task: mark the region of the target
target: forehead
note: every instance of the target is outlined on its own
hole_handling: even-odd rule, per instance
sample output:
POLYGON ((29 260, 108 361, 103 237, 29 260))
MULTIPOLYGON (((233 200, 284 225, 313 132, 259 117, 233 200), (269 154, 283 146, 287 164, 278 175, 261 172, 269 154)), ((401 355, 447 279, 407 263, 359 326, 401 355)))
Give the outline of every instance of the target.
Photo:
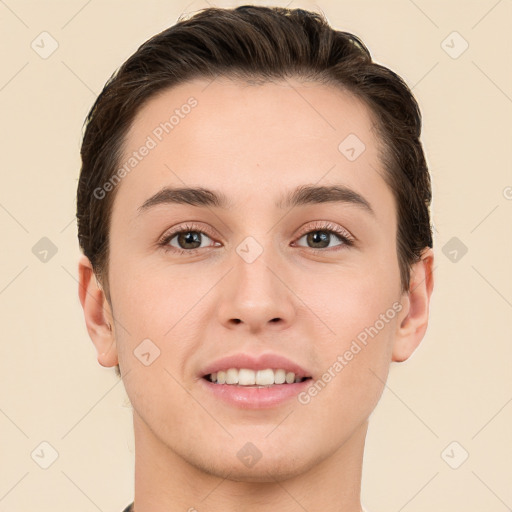
POLYGON ((149 196, 165 186, 201 186, 214 189, 222 188, 227 196, 244 205, 257 192, 275 203, 276 189, 289 189, 306 183, 343 184, 363 192, 384 184, 379 154, 380 142, 375 132, 374 123, 370 110, 351 93, 331 86, 293 80, 254 85, 218 78, 214 81, 201 79, 190 81, 160 92, 149 100, 138 112, 125 139, 123 159, 119 166, 128 170, 121 181, 117 200, 134 210, 149 196))

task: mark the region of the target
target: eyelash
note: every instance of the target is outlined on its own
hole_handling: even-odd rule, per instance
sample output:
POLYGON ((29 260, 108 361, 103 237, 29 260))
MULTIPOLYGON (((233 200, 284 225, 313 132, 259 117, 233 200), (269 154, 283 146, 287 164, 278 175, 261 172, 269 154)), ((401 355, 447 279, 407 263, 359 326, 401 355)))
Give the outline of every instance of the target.
MULTIPOLYGON (((213 235, 204 229, 199 229, 198 225, 190 224, 186 224, 166 235, 158 242, 158 246, 163 248, 165 252, 174 252, 178 254, 183 254, 192 255, 205 248, 199 248, 186 250, 168 245, 171 240, 178 234, 190 232, 197 232, 206 235, 213 240, 213 235)), ((337 226, 329 222, 325 223, 320 222, 309 228, 309 230, 302 232, 297 239, 298 240, 304 236, 313 232, 325 232, 335 234, 343 244, 334 250, 340 250, 345 246, 350 247, 354 245, 354 239, 346 231, 341 229, 337 226)), ((325 253, 329 248, 318 249, 300 246, 316 253, 325 253)))

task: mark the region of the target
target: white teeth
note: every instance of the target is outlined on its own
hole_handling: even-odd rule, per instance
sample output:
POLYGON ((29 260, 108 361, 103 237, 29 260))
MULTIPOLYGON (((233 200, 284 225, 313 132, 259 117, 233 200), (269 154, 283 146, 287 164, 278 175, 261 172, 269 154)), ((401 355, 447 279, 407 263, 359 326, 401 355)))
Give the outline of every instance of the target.
POLYGON ((275 385, 276 384, 283 384, 286 380, 286 374, 285 370, 281 369, 279 369, 274 372, 275 385))
POLYGON ((256 374, 255 383, 259 385, 273 385, 275 382, 274 371, 271 369, 266 369, 264 370, 258 370, 256 374))
POLYGON ((256 384, 256 375, 254 371, 249 369, 241 369, 237 372, 237 370, 235 369, 231 369, 228 371, 234 371, 238 373, 238 384, 243 385, 252 385, 256 384))
POLYGON ((287 372, 283 369, 270 369, 258 370, 229 368, 225 371, 219 371, 211 374, 210 378, 212 382, 216 382, 220 384, 227 384, 247 386, 269 386, 275 384, 279 384, 300 382, 304 379, 298 376, 296 377, 294 372, 287 372))
POLYGON ((286 373, 286 382, 289 383, 294 383, 295 379, 295 374, 293 372, 290 372, 286 373))
POLYGON ((239 372, 235 369, 232 368, 227 370, 225 383, 228 384, 238 384, 239 380, 239 372))

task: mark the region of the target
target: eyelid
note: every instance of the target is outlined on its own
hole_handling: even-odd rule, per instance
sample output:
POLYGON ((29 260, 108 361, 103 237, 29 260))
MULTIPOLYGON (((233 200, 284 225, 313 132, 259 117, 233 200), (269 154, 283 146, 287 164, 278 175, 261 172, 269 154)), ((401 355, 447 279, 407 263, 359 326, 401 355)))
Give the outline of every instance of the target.
MULTIPOLYGON (((157 243, 160 245, 162 245, 166 243, 177 235, 182 232, 193 231, 200 232, 206 234, 210 238, 214 238, 215 236, 212 231, 207 227, 197 224, 193 221, 185 223, 165 231, 163 235, 159 239, 157 243)), ((186 251, 191 253, 191 250, 186 251)))
POLYGON ((308 233, 312 231, 319 230, 332 231, 345 238, 351 242, 355 242, 356 238, 348 231, 344 228, 340 226, 329 221, 324 221, 319 220, 315 221, 311 221, 310 223, 306 224, 304 228, 300 230, 299 238, 308 233))

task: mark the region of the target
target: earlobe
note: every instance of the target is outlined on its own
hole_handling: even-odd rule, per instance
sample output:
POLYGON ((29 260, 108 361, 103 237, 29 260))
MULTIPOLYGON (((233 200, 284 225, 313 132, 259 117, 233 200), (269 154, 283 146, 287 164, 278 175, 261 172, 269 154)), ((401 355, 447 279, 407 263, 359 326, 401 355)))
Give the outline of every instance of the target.
POLYGON ((423 252, 420 261, 412 265, 409 290, 403 302, 408 304, 404 308, 405 314, 397 326, 397 329, 392 354, 392 361, 397 362, 401 362, 407 360, 417 348, 424 336, 428 325, 430 299, 433 289, 433 266, 434 256, 432 248, 426 248, 423 252))
POLYGON ((90 337, 96 349, 98 362, 105 367, 111 367, 118 364, 118 360, 112 311, 103 291, 96 278, 91 264, 89 260, 85 255, 81 255, 79 261, 78 269, 79 279, 79 297, 84 313, 86 326, 90 337))

